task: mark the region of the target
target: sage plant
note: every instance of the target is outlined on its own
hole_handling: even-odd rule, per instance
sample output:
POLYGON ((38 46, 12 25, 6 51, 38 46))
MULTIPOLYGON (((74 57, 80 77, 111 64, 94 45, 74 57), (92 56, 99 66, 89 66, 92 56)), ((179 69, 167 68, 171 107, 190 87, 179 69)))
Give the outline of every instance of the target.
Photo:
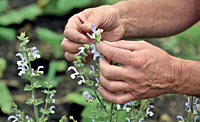
MULTIPOLYGON (((39 51, 36 47, 30 47, 30 49, 27 45, 29 42, 30 41, 28 37, 25 37, 25 33, 21 33, 19 37, 18 35, 18 38, 21 42, 19 46, 19 53, 18 53, 15 55, 21 59, 18 61, 17 62, 19 72, 18 75, 21 76, 26 76, 28 77, 30 81, 28 85, 27 83, 23 91, 31 92, 31 94, 30 98, 26 100, 26 104, 27 104, 33 107, 34 114, 34 118, 32 118, 23 112, 19 110, 16 104, 13 105, 13 109, 12 110, 14 115, 9 116, 8 119, 9 120, 13 122, 44 122, 48 121, 49 115, 54 114, 55 112, 55 106, 51 104, 55 103, 55 99, 53 98, 56 92, 56 91, 52 89, 52 82, 50 81, 45 81, 47 89, 42 90, 42 93, 46 94, 46 98, 44 101, 43 98, 38 98, 35 91, 36 89, 41 88, 41 84, 36 79, 41 76, 44 72, 44 70, 43 72, 44 67, 39 65, 37 69, 33 69, 30 63, 41 57, 39 51), (45 104, 43 108, 42 106, 39 111, 39 105, 41 106, 41 104, 45 104)), ((66 118, 64 115, 59 122, 63 122, 67 119, 66 118)))
MULTIPOLYGON (((98 78, 99 78, 99 62, 102 57, 103 59, 103 55, 96 51, 96 46, 101 40, 101 34, 103 31, 102 29, 98 29, 93 25, 91 25, 92 34, 88 33, 87 32, 88 37, 92 39, 93 41, 89 44, 82 44, 84 45, 79 48, 80 51, 74 56, 75 60, 76 61, 73 61, 74 66, 70 66, 67 71, 72 71, 71 75, 69 76, 73 79, 76 79, 75 78, 79 79, 78 84, 80 85, 84 85, 92 89, 93 90, 92 94, 87 91, 83 91, 83 100, 84 98, 86 102, 91 102, 89 103, 93 104, 93 101, 97 100, 98 104, 96 106, 97 110, 96 108, 93 112, 91 112, 92 117, 91 118, 91 122, 116 122, 120 121, 134 122, 138 121, 140 122, 144 121, 144 119, 150 116, 153 116, 153 112, 150 110, 155 107, 152 105, 152 101, 151 99, 131 101, 123 105, 111 103, 107 101, 104 100, 97 90, 101 85, 98 78), (90 59, 91 55, 95 63, 94 65, 87 66, 88 59, 89 57, 90 59), (121 115, 126 115, 125 117, 121 117, 121 115)), ((70 117, 72 121, 74 118, 70 117)))

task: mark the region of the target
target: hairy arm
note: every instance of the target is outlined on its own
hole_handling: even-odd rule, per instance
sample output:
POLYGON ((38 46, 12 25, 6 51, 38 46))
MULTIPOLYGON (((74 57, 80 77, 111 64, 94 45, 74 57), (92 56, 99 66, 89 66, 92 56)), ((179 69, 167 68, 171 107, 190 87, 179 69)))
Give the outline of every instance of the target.
POLYGON ((122 1, 112 5, 115 8, 119 10, 120 16, 120 22, 124 25, 125 33, 124 37, 138 37, 136 38, 145 37, 162 37, 176 34, 181 32, 188 28, 197 22, 200 18, 200 0, 172 0, 174 1, 168 0, 128 0, 126 1, 122 1))

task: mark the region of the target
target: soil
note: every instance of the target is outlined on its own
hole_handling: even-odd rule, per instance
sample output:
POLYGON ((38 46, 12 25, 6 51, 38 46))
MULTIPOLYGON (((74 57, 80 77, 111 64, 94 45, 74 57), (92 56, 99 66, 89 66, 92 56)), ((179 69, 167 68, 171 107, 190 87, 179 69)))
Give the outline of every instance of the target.
MULTIPOLYGON (((6 41, 0 41, 0 57, 7 59, 7 68, 1 81, 5 82, 8 86, 11 93, 14 101, 24 113, 28 113, 31 117, 33 115, 32 108, 24 103, 27 97, 31 97, 29 93, 23 91, 24 85, 28 82, 25 80, 20 78, 17 74, 17 67, 16 63, 17 59, 15 56, 17 52, 17 48, 18 42, 11 42, 4 40, 6 41)), ((57 122, 63 114, 67 116, 72 115, 80 122, 81 117, 80 116, 81 110, 82 112, 83 107, 72 103, 68 103, 65 99, 66 94, 76 90, 77 86, 78 88, 77 82, 72 81, 68 74, 64 72, 60 72, 56 74, 63 77, 63 81, 59 83, 57 87, 55 88, 57 92, 55 97, 56 101, 55 105, 56 107, 56 114, 52 116, 49 120, 49 122, 57 122)), ((176 115, 184 115, 184 109, 186 100, 185 96, 177 95, 172 95, 170 96, 162 96, 155 98, 155 102, 154 104, 155 108, 153 110, 154 114, 155 115, 146 121, 156 122, 166 120, 166 122, 171 122, 168 120, 176 121, 176 115), (162 115, 167 115, 169 118, 165 116, 162 115)), ((45 45, 44 43, 37 41, 38 39, 36 34, 33 30, 37 27, 44 27, 49 29, 58 33, 62 33, 64 29, 67 19, 71 17, 72 15, 82 10, 78 9, 73 9, 69 14, 62 16, 39 16, 36 20, 32 21, 25 21, 19 25, 10 25, 9 27, 15 28, 19 31, 24 29, 24 27, 28 25, 32 28, 28 30, 28 34, 32 41, 31 43, 36 46, 41 45, 45 45)), ((18 8, 27 5, 31 3, 36 2, 36 0, 11 0, 10 5, 13 8, 18 8)), ((34 62, 38 65, 43 65, 48 69, 48 64, 50 60, 54 60, 52 56, 51 59, 41 59, 34 62)), ((6 122, 8 117, 9 116, 0 112, 0 122, 6 122)), ((159 46, 159 43, 155 41, 149 40, 149 42, 159 46)), ((38 89, 36 92, 37 96, 43 96, 38 89)), ((60 60, 65 58, 63 56, 60 60)))

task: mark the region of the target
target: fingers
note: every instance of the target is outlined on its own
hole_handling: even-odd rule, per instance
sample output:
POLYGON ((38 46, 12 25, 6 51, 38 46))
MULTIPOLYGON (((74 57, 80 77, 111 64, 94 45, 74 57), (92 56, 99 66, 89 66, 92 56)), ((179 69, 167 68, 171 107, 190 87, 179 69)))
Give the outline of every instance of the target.
POLYGON ((121 64, 129 64, 129 60, 131 56, 131 51, 129 50, 124 49, 116 47, 113 46, 104 42, 99 42, 101 43, 97 44, 97 51, 102 54, 107 58, 113 61, 117 62, 121 64))
POLYGON ((99 79, 102 86, 108 90, 112 92, 126 92, 131 91, 130 86, 127 82, 121 81, 109 80, 102 75, 101 73, 99 79))
POLYGON ((78 48, 82 46, 82 44, 74 43, 74 42, 69 40, 65 38, 64 38, 61 44, 61 46, 62 50, 68 52, 72 53, 76 53, 80 50, 78 48))
POLYGON ((144 48, 148 45, 148 43, 144 41, 125 41, 121 40, 123 41, 111 42, 113 43, 105 41, 107 42, 105 43, 108 43, 112 46, 119 48, 133 51, 138 50, 140 50, 144 48))
POLYGON ((104 58, 100 61, 100 64, 99 65, 101 74, 108 79, 113 80, 120 80, 127 79, 128 77, 126 70, 122 67, 117 66, 113 65, 110 65, 108 61, 104 58))
POLYGON ((72 28, 66 28, 64 32, 65 38, 70 39, 68 40, 72 40, 77 43, 89 43, 89 41, 87 37, 81 33, 76 29, 72 28))
POLYGON ((67 52, 65 52, 65 56, 66 60, 70 61, 74 61, 75 59, 74 58, 74 54, 67 52))
POLYGON ((131 94, 127 92, 128 93, 121 94, 117 94, 110 92, 104 88, 103 87, 99 87, 98 90, 104 99, 111 102, 118 104, 123 104, 135 99, 131 94))

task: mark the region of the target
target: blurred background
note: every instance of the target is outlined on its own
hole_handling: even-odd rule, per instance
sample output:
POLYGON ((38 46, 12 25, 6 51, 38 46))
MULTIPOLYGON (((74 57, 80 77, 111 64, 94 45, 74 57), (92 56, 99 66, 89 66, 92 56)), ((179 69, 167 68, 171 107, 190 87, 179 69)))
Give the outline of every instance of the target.
MULTIPOLYGON (((27 78, 20 78, 17 74, 18 72, 16 63, 17 59, 15 55, 17 52, 19 44, 16 37, 21 32, 26 32, 27 36, 29 36, 31 41, 29 46, 36 46, 40 51, 42 58, 32 63, 34 69, 39 65, 43 65, 45 68, 45 77, 40 81, 49 80, 53 81, 55 89, 57 90, 56 97, 56 114, 50 117, 49 122, 57 122, 62 115, 73 115, 79 122, 84 117, 90 116, 81 114, 85 107, 88 107, 81 104, 79 99, 74 99, 68 100, 67 97, 69 93, 76 92, 79 88, 76 82, 71 80, 68 73, 66 73, 66 69, 72 63, 65 61, 60 45, 60 44, 64 36, 63 35, 64 28, 67 21, 71 16, 87 8, 108 4, 112 4, 120 0, 0 0, 0 122, 6 122, 8 117, 11 113, 11 106, 13 102, 17 103, 20 109, 29 115, 33 115, 32 108, 25 104, 25 100, 30 97, 29 93, 24 92, 24 86, 27 82, 27 78)), ((185 59, 200 60, 200 23, 197 23, 191 28, 180 34, 166 38, 154 39, 145 39, 149 42, 165 50, 172 55, 185 59)), ((148 121, 155 121, 170 122, 175 121, 177 115, 185 115, 184 111, 185 107, 186 97, 179 95, 164 95, 159 97, 155 98, 154 116, 148 121)), ((38 90, 37 92, 37 96, 43 96, 38 90)))

